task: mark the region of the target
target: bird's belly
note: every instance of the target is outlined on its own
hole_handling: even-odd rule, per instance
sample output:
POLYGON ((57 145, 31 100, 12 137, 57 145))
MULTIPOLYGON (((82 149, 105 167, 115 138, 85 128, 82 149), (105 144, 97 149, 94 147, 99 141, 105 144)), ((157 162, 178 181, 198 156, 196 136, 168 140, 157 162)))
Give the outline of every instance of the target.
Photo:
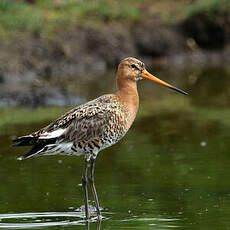
POLYGON ((117 143, 122 137, 115 136, 113 137, 107 137, 102 140, 102 145, 101 143, 100 151, 113 145, 117 143))
POLYGON ((106 136, 102 138, 98 139, 98 138, 87 141, 82 141, 78 142, 72 146, 71 150, 76 152, 77 154, 86 153, 97 155, 98 153, 104 149, 109 147, 117 143, 121 138, 120 136, 116 135, 114 136, 106 136))
POLYGON ((95 139, 90 141, 70 142, 66 142, 58 143, 47 145, 43 151, 42 152, 43 155, 78 155, 76 156, 87 154, 92 154, 96 155, 102 150, 118 142, 122 137, 122 136, 115 135, 113 136, 107 136, 98 140, 99 139, 95 139))
POLYGON ((63 140, 63 139, 56 143, 48 145, 44 151, 43 152, 44 155, 84 155, 82 154, 92 155, 96 156, 100 151, 113 145, 117 143, 127 132, 131 124, 129 117, 127 116, 125 120, 123 117, 122 122, 109 122, 109 124, 96 135, 90 134, 92 135, 81 136, 81 140, 80 138, 79 140, 77 135, 76 139, 69 140, 67 139, 63 140), (128 120, 129 122, 126 121, 128 120))
POLYGON ((64 142, 66 143, 53 144, 47 145, 45 150, 44 150, 42 154, 45 155, 80 155, 85 154, 83 153, 85 152, 80 149, 79 148, 77 152, 74 148, 73 150, 73 142, 64 142))

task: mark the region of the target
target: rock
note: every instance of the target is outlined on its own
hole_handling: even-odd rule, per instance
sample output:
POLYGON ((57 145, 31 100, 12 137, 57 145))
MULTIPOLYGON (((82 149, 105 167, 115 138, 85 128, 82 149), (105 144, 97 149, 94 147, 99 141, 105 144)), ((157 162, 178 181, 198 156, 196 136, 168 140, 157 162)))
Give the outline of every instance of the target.
POLYGON ((93 29, 88 31, 86 39, 87 39, 87 48, 89 52, 93 55, 97 54, 102 60, 106 60, 106 63, 108 67, 113 67, 119 64, 121 60, 128 56, 136 56, 137 54, 134 41, 129 31, 125 28, 120 27, 116 28, 112 27, 114 28, 108 27, 110 28, 104 28, 99 30, 95 30, 93 29))
POLYGON ((138 53, 139 53, 144 56, 159 57, 170 55, 174 52, 181 52, 185 50, 186 46, 185 40, 183 36, 177 27, 161 26, 157 26, 152 23, 145 23, 147 24, 140 23, 142 24, 135 25, 132 30, 132 33, 134 37, 138 53))
POLYGON ((82 103, 86 101, 84 99, 77 96, 70 95, 66 92, 57 88, 45 87, 40 88, 38 87, 30 87, 26 88, 21 86, 16 87, 18 88, 12 88, 0 87, 0 108, 3 107, 8 107, 25 106, 23 107, 34 106, 74 106, 82 103))
POLYGON ((73 105, 81 103, 83 100, 75 95, 76 91, 76 85, 79 79, 84 84, 94 81, 97 77, 102 76, 110 67, 114 70, 122 59, 129 56, 133 56, 142 60, 149 66, 153 64, 158 65, 183 66, 187 63, 195 63, 195 65, 209 63, 229 63, 230 58, 230 49, 228 45, 230 40, 230 24, 229 13, 213 19, 203 15, 191 18, 180 25, 176 26, 170 25, 160 25, 154 18, 130 25, 125 25, 112 23, 99 27, 94 27, 87 25, 77 27, 67 31, 59 31, 55 37, 51 39, 47 39, 28 35, 21 35, 10 41, 5 41, 0 44, 0 107, 13 106, 26 106, 73 105), (221 48, 222 55, 218 55, 216 50, 211 52, 208 50, 200 49, 200 47, 207 49, 217 48, 221 48))
POLYGON ((214 13, 214 12, 210 15, 211 14, 202 13, 198 13, 189 18, 182 23, 182 28, 185 34, 189 37, 193 38, 195 41, 201 48, 213 50, 211 49, 223 49, 230 41, 230 14, 226 12, 220 12, 214 13))

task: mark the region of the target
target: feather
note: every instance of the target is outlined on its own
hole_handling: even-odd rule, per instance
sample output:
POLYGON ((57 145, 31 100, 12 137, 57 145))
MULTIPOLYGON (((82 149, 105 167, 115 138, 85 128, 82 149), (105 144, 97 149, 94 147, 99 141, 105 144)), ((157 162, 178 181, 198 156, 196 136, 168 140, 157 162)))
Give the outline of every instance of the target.
POLYGON ((64 133, 65 129, 60 129, 62 128, 49 132, 46 132, 42 133, 39 137, 39 139, 48 139, 57 138, 59 137, 64 133))
POLYGON ((44 147, 44 145, 35 145, 31 150, 22 156, 17 158, 19 160, 23 160, 31 157, 38 154, 40 152, 41 152, 44 147))

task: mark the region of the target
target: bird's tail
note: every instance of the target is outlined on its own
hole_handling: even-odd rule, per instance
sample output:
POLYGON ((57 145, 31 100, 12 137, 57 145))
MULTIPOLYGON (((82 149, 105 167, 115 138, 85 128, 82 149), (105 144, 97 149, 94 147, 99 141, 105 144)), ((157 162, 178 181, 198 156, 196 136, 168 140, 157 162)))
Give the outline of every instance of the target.
POLYGON ((31 135, 26 136, 18 137, 12 141, 16 143, 12 145, 15 146, 33 146, 31 150, 22 156, 19 157, 18 160, 23 160, 28 158, 33 157, 40 154, 43 151, 44 147, 48 144, 52 144, 55 142, 55 138, 51 139, 40 140, 38 137, 35 137, 31 135))
POLYGON ((31 135, 27 135, 29 136, 22 136, 12 140, 14 142, 16 143, 12 145, 14 146, 30 146, 36 144, 36 142, 38 139, 38 137, 35 137, 31 135))
POLYGON ((22 160, 38 155, 43 149, 45 145, 35 145, 30 151, 23 155, 17 158, 18 160, 22 160))

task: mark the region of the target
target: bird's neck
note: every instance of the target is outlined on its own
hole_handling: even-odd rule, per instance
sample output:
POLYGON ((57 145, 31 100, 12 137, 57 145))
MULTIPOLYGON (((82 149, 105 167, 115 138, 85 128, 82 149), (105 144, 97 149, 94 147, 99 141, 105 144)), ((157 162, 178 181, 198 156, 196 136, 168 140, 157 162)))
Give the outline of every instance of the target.
POLYGON ((134 117, 136 116, 136 113, 138 109, 139 103, 139 98, 137 89, 137 85, 135 81, 128 79, 121 79, 117 78, 117 86, 118 90, 117 90, 116 94, 119 100, 122 104, 124 106, 131 112, 134 117))

